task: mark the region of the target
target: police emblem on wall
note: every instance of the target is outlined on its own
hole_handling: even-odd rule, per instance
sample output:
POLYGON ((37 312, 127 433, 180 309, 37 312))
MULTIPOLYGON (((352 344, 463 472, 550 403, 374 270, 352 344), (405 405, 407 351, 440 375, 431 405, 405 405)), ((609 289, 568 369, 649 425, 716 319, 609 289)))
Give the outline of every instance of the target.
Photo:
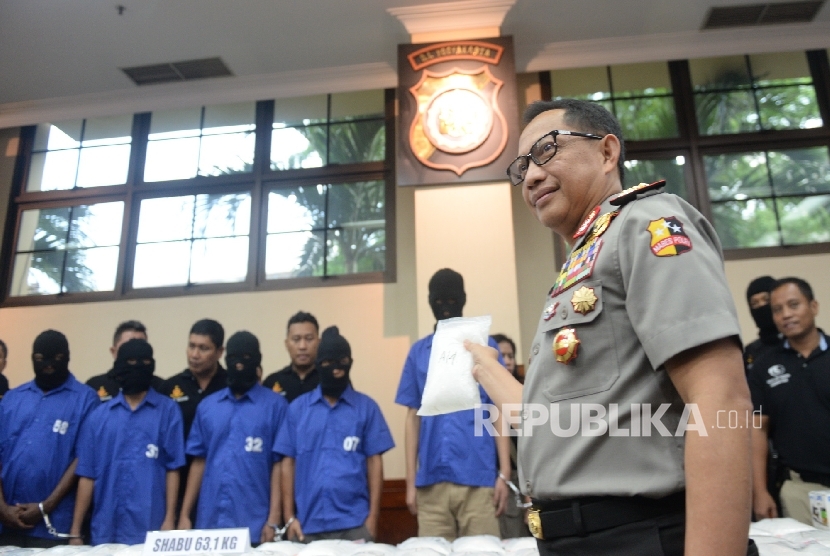
POLYGON ((403 45, 399 47, 399 93, 400 112, 398 162, 398 185, 462 183, 504 179, 504 169, 515 156, 518 129, 515 78, 511 38, 446 42, 424 45, 403 45))

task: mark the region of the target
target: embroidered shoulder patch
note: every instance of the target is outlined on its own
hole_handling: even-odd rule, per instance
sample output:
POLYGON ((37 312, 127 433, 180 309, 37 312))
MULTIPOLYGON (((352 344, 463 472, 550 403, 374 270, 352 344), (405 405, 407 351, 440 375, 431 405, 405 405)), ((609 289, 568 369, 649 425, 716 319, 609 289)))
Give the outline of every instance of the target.
POLYGON ((611 197, 609 201, 610 204, 616 206, 621 206, 636 199, 637 194, 647 191, 665 186, 666 180, 659 180, 649 184, 642 183, 624 190, 621 192, 611 197))
POLYGON ((666 257, 680 255, 692 249, 692 243, 689 237, 685 234, 682 222, 676 217, 672 216, 650 221, 646 229, 650 232, 651 236, 650 241, 650 248, 653 254, 659 257, 666 257))

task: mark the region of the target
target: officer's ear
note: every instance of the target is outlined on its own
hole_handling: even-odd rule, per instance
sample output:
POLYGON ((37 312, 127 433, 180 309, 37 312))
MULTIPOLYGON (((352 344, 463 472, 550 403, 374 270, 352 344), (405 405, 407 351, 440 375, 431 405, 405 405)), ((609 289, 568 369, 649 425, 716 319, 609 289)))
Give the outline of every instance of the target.
POLYGON ((600 142, 603 156, 603 169, 606 174, 616 172, 621 150, 621 144, 619 138, 612 134, 606 134, 600 142))

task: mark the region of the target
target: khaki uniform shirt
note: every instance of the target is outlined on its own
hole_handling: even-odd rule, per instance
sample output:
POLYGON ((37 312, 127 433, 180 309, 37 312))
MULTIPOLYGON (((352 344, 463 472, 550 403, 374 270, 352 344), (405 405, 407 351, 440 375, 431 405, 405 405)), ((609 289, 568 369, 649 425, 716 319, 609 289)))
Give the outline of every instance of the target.
POLYGON ((578 240, 547 300, 531 350, 523 396, 522 435, 519 439, 519 475, 524 493, 541 500, 603 495, 661 497, 684 489, 684 441, 682 429, 684 405, 662 365, 675 354, 711 341, 740 334, 737 315, 725 277, 720 244, 713 228, 697 210, 675 195, 652 191, 622 194, 631 201, 618 207, 605 200, 592 227, 578 240), (620 212, 608 223, 606 213, 620 212))

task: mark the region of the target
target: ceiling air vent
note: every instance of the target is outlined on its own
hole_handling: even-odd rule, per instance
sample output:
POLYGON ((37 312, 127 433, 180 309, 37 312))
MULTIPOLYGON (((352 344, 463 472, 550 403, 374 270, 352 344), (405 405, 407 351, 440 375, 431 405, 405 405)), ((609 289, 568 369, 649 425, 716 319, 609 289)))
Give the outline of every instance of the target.
POLYGON ((812 21, 823 4, 824 0, 803 1, 715 7, 710 9, 702 29, 710 29, 764 25, 808 22, 812 21))
POLYGON ((233 75, 223 61, 219 57, 213 58, 140 66, 122 69, 127 76, 138 85, 156 84, 233 75))

